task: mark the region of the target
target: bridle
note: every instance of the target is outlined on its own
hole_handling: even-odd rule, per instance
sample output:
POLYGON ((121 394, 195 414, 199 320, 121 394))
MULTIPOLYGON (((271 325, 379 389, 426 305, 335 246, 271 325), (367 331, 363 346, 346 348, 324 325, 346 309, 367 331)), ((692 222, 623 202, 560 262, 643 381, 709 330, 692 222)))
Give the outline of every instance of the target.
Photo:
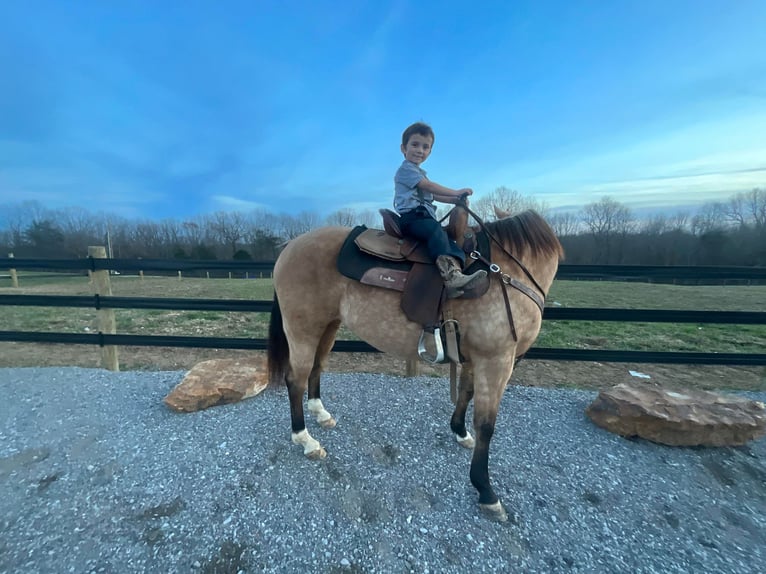
POLYGON ((461 197, 455 205, 465 210, 478 224, 482 232, 508 257, 520 268, 540 293, 535 292, 531 287, 511 276, 507 273, 503 273, 499 266, 491 261, 477 250, 470 251, 469 256, 472 260, 480 261, 489 268, 490 276, 497 276, 501 282, 505 306, 512 336, 514 341, 518 340, 508 292, 508 286, 513 287, 530 298, 537 306, 542 314, 544 310, 544 302, 547 294, 523 263, 514 255, 508 251, 505 247, 486 226, 481 218, 466 205, 465 198, 461 197))

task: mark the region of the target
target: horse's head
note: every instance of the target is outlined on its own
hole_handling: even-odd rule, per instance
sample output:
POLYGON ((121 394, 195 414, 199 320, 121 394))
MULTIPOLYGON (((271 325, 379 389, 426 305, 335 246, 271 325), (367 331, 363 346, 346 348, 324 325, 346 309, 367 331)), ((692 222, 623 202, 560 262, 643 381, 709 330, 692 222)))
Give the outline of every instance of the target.
POLYGON ((493 205, 493 208, 497 219, 503 219, 511 216, 511 212, 503 210, 495 205, 493 205))

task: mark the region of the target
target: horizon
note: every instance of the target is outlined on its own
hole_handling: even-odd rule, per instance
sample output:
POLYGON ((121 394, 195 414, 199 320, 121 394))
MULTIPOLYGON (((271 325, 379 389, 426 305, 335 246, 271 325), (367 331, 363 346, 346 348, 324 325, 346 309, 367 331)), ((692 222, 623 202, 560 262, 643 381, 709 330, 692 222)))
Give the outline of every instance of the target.
POLYGON ((224 9, 210 2, 180 5, 137 2, 126 7, 81 1, 64 4, 45 0, 0 7, 0 202, 36 201, 51 209, 82 207, 131 219, 187 219, 213 212, 262 210, 277 214, 317 213, 323 217, 342 208, 360 212, 392 207, 394 173, 402 160, 399 146, 403 129, 415 120, 429 123, 437 134, 433 154, 423 166, 434 180, 451 188, 472 187, 475 200, 503 185, 546 203, 554 211, 575 211, 608 195, 638 213, 688 210, 766 185, 766 54, 759 42, 766 4, 757 1, 645 3, 489 2, 481 10, 455 2, 296 2, 291 4, 232 2, 224 9))

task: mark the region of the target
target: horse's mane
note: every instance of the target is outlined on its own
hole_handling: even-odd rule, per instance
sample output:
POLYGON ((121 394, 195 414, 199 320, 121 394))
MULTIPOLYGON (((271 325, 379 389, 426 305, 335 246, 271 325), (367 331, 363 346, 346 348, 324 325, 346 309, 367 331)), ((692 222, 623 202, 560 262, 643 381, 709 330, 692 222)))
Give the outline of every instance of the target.
POLYGON ((526 248, 533 256, 544 255, 555 255, 562 260, 564 256, 564 250, 553 230, 545 220, 536 212, 532 210, 526 210, 515 215, 490 222, 484 224, 485 228, 499 241, 515 255, 521 256, 526 248))

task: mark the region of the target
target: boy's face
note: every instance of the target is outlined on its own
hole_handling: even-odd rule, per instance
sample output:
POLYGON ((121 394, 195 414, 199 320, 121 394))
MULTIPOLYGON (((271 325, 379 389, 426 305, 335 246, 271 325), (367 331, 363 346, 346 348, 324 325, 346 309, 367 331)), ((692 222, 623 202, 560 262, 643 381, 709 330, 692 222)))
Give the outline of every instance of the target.
POLYGON ((433 138, 416 133, 411 136, 410 137, 406 145, 401 145, 401 150, 405 157, 405 159, 417 165, 419 165, 427 159, 431 152, 433 142, 433 138))

